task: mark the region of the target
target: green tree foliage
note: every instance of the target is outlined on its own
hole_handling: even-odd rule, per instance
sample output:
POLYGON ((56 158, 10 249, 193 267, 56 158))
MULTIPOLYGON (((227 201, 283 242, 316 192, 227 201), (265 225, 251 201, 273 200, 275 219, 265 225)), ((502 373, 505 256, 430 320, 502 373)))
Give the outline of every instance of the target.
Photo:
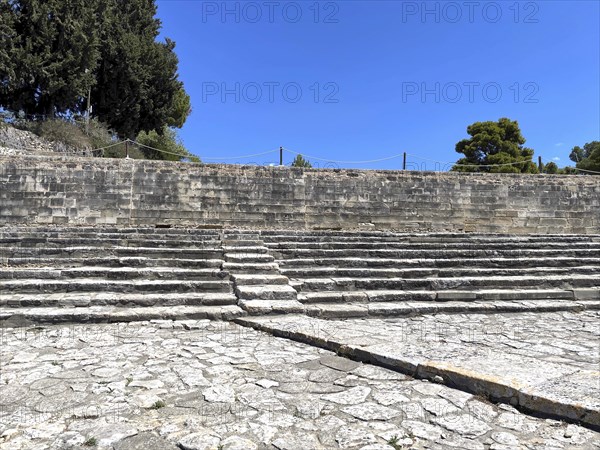
POLYGON ((302 155, 298 154, 295 158, 291 165, 292 167, 311 168, 313 167, 311 163, 308 160, 304 159, 302 155))
POLYGON ((181 128, 190 113, 190 99, 177 77, 178 59, 174 51, 175 43, 167 38, 163 43, 158 40, 161 23, 156 17, 156 5, 154 0, 0 0, 0 106, 13 111, 22 111, 26 114, 59 115, 75 115, 84 113, 90 89, 94 117, 105 124, 122 138, 133 138, 141 131, 163 130, 164 125, 181 128))
POLYGON ((592 141, 584 145, 583 148, 577 146, 573 148, 569 157, 572 161, 576 162, 576 168, 589 171, 600 172, 600 141, 592 141))
POLYGON ((0 0, 0 102, 9 95, 9 89, 11 80, 15 80, 16 59, 15 56, 15 43, 18 39, 16 28, 16 15, 11 6, 9 0, 0 0))
MULTIPOLYGON (((156 6, 153 0, 102 0, 100 8, 102 39, 101 55, 97 75, 97 83, 92 90, 92 101, 95 106, 94 114, 113 129, 122 137, 134 138, 140 131, 162 130, 172 116, 174 99, 183 86, 177 78, 178 59, 174 51, 175 43, 167 38, 165 42, 157 42, 161 24, 156 17, 156 6)), ((184 120, 180 117, 176 117, 182 125, 184 120)))
POLYGON ((465 157, 458 159, 452 171, 469 172, 512 173, 538 173, 539 169, 532 159, 534 150, 524 147, 525 139, 521 133, 518 123, 507 118, 502 118, 497 122, 490 121, 482 122, 477 122, 467 127, 467 132, 472 137, 460 141, 456 145, 456 152, 463 153, 465 157), (491 165, 503 165, 501 166, 491 167, 491 165))
POLYGON ((83 100, 94 81, 93 72, 97 66, 99 42, 96 27, 90 25, 96 22, 95 3, 87 0, 0 0, 0 33, 3 48, 0 52, 0 105, 6 108, 31 114, 40 114, 53 116, 82 108, 83 100))
POLYGON ((199 158, 188 151, 185 147, 173 128, 165 127, 160 134, 153 130, 149 132, 140 132, 135 141, 142 145, 140 149, 147 159, 161 159, 175 161, 188 160, 192 162, 200 162, 199 158))
POLYGON ((582 174, 576 168, 569 166, 567 166, 559 170, 560 175, 561 174, 573 175, 582 174))
POLYGON ((549 174, 556 174, 560 173, 560 169, 559 169, 557 164, 553 162, 550 162, 544 166, 543 171, 544 173, 549 174))
POLYGON ((167 121, 168 127, 182 128, 187 118, 191 113, 192 110, 190 97, 182 87, 175 93, 167 121))

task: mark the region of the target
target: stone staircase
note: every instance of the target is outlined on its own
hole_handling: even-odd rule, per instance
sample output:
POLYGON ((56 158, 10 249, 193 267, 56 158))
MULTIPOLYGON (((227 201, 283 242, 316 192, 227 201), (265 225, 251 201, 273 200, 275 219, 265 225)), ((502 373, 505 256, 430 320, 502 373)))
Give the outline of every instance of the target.
POLYGON ((223 252, 219 230, 205 230, 134 228, 120 229, 104 228, 92 229, 75 227, 53 228, 23 228, 0 228, 0 321, 18 322, 101 322, 164 319, 196 319, 200 318, 229 319, 242 315, 227 271, 223 269, 223 252))
POLYGON ((290 280, 285 276, 281 275, 279 266, 272 256, 257 232, 231 231, 224 233, 223 248, 225 255, 225 267, 230 271, 236 294, 239 300, 239 306, 249 313, 256 315, 275 313, 303 313, 305 308, 297 299, 297 292, 290 284, 290 280))
POLYGON ((94 322, 206 318, 227 320, 245 315, 300 314, 326 318, 400 316, 446 312, 450 313, 530 311, 574 311, 600 308, 600 236, 527 236, 435 233, 411 234, 377 232, 212 230, 167 228, 5 227, 0 230, 0 322, 94 322))

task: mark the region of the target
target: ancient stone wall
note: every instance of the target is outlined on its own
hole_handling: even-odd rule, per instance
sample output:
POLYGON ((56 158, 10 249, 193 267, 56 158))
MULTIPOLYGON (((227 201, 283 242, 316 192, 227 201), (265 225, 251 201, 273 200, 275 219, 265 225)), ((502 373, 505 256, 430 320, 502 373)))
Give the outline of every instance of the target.
POLYGON ((453 173, 304 169, 281 167, 206 165, 127 160, 12 156, 0 158, 0 223, 42 224, 195 225, 234 227, 316 229, 320 228, 414 230, 518 233, 600 233, 600 177, 584 176, 462 174, 453 173))

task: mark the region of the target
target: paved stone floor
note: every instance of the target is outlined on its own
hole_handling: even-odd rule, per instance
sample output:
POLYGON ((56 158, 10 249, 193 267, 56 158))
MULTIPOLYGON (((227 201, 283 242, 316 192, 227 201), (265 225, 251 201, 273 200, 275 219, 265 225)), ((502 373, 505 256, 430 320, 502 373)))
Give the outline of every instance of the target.
POLYGON ((439 376, 451 384, 544 414, 556 414, 600 427, 600 312, 589 311, 579 313, 565 312, 543 313, 469 314, 443 314, 405 318, 383 319, 353 319, 331 322, 313 318, 285 316, 276 317, 246 318, 244 322, 258 324, 266 330, 300 335, 310 342, 327 342, 326 348, 335 349, 341 345, 344 353, 355 355, 362 360, 383 362, 406 373, 432 379, 439 376), (327 333, 322 332, 327 325, 327 333))
MULTIPOLYGON (((467 393, 429 382, 417 380, 393 371, 339 357, 328 351, 225 322, 193 321, 160 321, 123 324, 60 326, 0 330, 0 449, 80 449, 94 448, 128 450, 220 449, 224 450, 345 448, 369 450, 418 449, 600 449, 600 433, 575 425, 527 416, 507 405, 494 405, 467 393)), ((523 340, 524 345, 548 359, 562 357, 585 368, 595 360, 592 346, 579 329, 577 343, 569 348, 532 336, 523 340)), ((379 324, 366 321, 324 322, 319 333, 334 335, 345 327, 359 325, 377 335, 379 324)), ((498 333, 488 340, 491 347, 517 342, 498 333)), ((559 332, 548 324, 548 333, 559 332)), ((524 349, 513 348, 516 355, 524 349)))

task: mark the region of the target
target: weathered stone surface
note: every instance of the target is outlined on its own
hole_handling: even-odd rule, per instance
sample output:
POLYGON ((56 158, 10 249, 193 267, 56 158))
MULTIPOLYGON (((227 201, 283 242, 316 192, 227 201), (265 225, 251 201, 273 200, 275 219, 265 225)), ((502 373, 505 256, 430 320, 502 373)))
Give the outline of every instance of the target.
POLYGON ((354 405, 359 404, 364 402, 371 391, 371 389, 367 387, 361 386, 357 386, 341 392, 333 394, 328 394, 322 397, 324 399, 338 404, 347 405, 354 405))
MULTIPOLYGON (((543 414, 570 420, 577 420, 594 427, 600 426, 600 404, 598 400, 598 344, 600 312, 568 313, 564 312, 539 314, 451 315, 426 316, 419 319, 360 320, 328 321, 313 318, 292 317, 244 319, 245 323, 272 332, 286 329, 292 322, 296 336, 366 361, 372 361, 394 367, 401 371, 439 382, 449 382, 473 393, 480 394, 543 414), (321 333, 326 325, 334 328, 334 343, 321 333)), ((457 414, 472 398, 471 394, 453 390, 437 384, 419 383, 413 388, 424 395, 443 397, 422 400, 419 406, 435 416, 437 423, 451 424, 444 421, 451 415, 461 424, 463 416, 457 414)), ((340 402, 353 400, 345 397, 347 393, 330 394, 340 402)), ((470 432, 476 434, 479 430, 476 422, 465 419, 473 428, 470 432)), ((382 397, 373 398, 381 403, 382 397)))
POLYGON ((228 323, 197 320, 171 321, 159 316, 152 322, 0 329, 2 372, 0 391, 0 450, 84 448, 83 442, 94 437, 101 448, 124 450, 139 448, 247 449, 278 448, 326 449, 335 448, 364 449, 413 448, 489 450, 554 448, 590 450, 600 449, 599 433, 582 427, 528 416, 505 404, 496 405, 440 383, 458 381, 442 370, 431 374, 434 382, 415 380, 403 374, 338 356, 348 352, 359 359, 380 350, 383 362, 390 365, 403 360, 422 375, 435 359, 454 364, 477 364, 476 370, 499 379, 505 370, 526 360, 530 371, 543 372, 537 378, 519 366, 511 372, 533 387, 538 402, 563 414, 562 405, 572 409, 574 399, 594 414, 598 327, 598 313, 569 313, 470 315, 456 314, 381 320, 322 321, 304 317, 277 317, 244 320, 279 328, 282 332, 336 346, 339 354, 228 323))
POLYGON ((137 434, 137 435, 120 441, 114 444, 114 450, 177 450, 178 448, 175 444, 153 433, 145 432, 137 434))
POLYGON ((383 406, 375 403, 365 402, 350 407, 342 408, 342 411, 364 421, 379 420, 388 420, 401 415, 401 411, 383 406))
POLYGON ((213 450, 218 447, 221 441, 219 437, 209 434, 205 432, 199 432, 195 433, 189 434, 178 441, 178 446, 184 450, 213 450))
POLYGON ((530 176, 495 174, 306 169, 252 166, 194 165, 154 161, 0 156, 0 183, 8 194, 2 205, 3 215, 13 223, 132 224, 140 225, 171 224, 234 225, 251 227, 279 226, 290 229, 325 227, 361 228, 364 222, 376 229, 422 229, 464 231, 530 233, 600 233, 597 199, 600 195, 600 187, 594 177, 577 177, 553 175, 530 176))
POLYGON ((219 386, 217 385, 203 391, 203 395, 205 400, 209 402, 218 402, 231 403, 235 401, 235 391, 231 387, 227 386, 219 386))
MULTIPOLYGON (((580 426, 526 416, 508 405, 495 405, 440 384, 417 380, 387 369, 347 360, 328 351, 232 324, 189 319, 181 322, 161 320, 126 324, 59 326, 0 330, 3 384, 0 388, 0 450, 67 449, 89 448, 83 443, 94 438, 99 449, 262 449, 392 449, 390 442, 405 448, 459 449, 570 448, 600 449, 600 434, 580 426), (142 408, 139 397, 146 398, 142 408)), ((562 348, 561 358, 569 358, 582 372, 588 358, 597 358, 586 331, 596 336, 597 317, 561 314, 559 327, 548 317, 518 328, 519 339, 504 336, 497 327, 492 331, 480 316, 471 323, 489 330, 486 338, 474 339, 474 335, 436 331, 434 342, 444 338, 447 351, 456 357, 459 347, 448 344, 458 337, 468 351, 478 341, 493 349, 495 355, 499 345, 519 352, 525 349, 542 352, 540 358, 557 358, 551 347, 562 348), (564 331, 572 340, 559 339, 564 331)), ((361 321, 336 323, 336 338, 345 338, 347 330, 358 340, 365 329, 376 335, 395 322, 377 323, 361 321)), ((493 316, 494 324, 519 323, 517 315, 493 316)), ((456 325, 466 317, 438 318, 436 324, 456 325)), ((426 329, 429 318, 418 318, 410 323, 426 329)), ((403 346, 409 344, 411 332, 405 326, 403 346)), ((332 337, 331 328, 314 329, 332 337)), ((575 381, 590 389, 583 376, 575 381)), ((296 330, 302 330, 302 323, 296 322, 296 330)))

